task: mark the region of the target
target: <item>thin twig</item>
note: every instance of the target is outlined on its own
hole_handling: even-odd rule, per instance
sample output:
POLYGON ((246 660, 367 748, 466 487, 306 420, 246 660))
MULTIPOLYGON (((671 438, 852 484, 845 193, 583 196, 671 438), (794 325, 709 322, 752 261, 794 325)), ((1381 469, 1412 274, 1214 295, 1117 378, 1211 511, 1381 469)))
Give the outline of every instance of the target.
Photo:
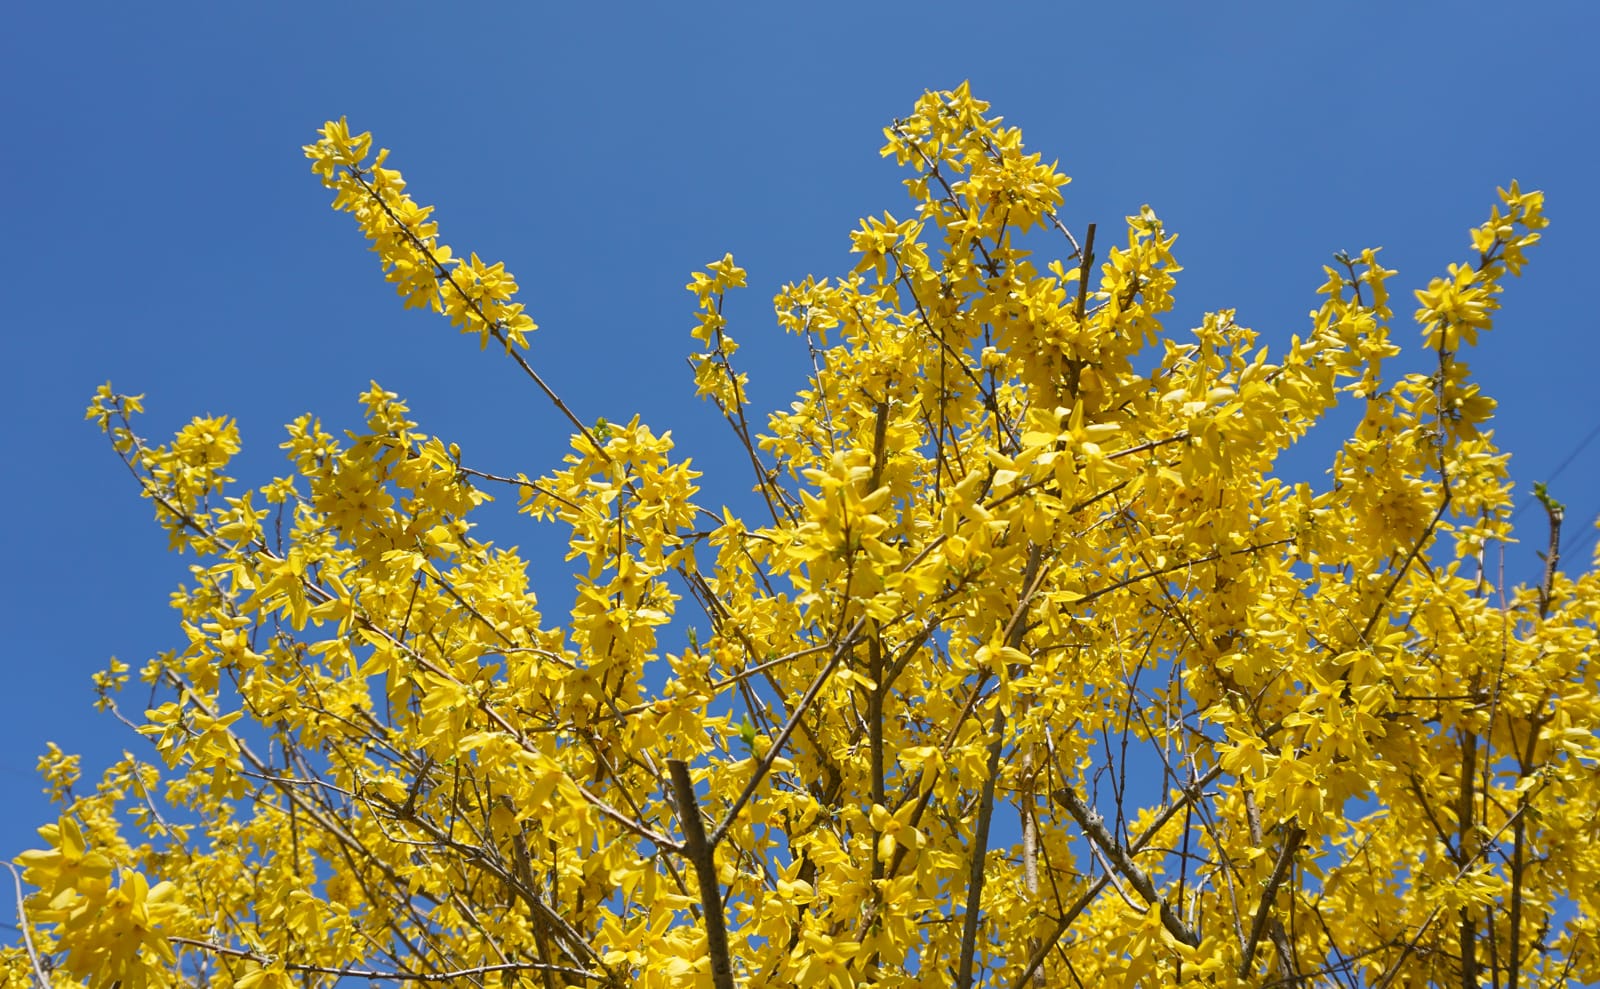
POLYGON ((15 865, 8 861, 3 863, 11 872, 14 879, 18 926, 22 932, 25 949, 31 964, 33 974, 38 984, 39 989, 50 989, 50 983, 43 970, 42 964, 32 940, 31 924, 27 916, 21 876, 15 865))
POLYGON ((589 429, 532 367, 522 355, 512 348, 499 320, 490 320, 484 312, 478 299, 466 292, 456 280, 454 273, 449 271, 423 242, 413 229, 397 216, 388 202, 362 175, 358 169, 351 169, 350 175, 364 188, 411 244, 431 264, 436 279, 448 282, 462 300, 471 306, 481 323, 524 372, 579 432, 587 439, 597 455, 609 463, 612 459, 589 429))
POLYGON ((708 840, 712 846, 719 844, 729 832, 743 808, 782 753, 788 741, 804 715, 844 656, 852 649, 867 620, 863 615, 837 644, 832 655, 797 703, 789 718, 773 741, 768 751, 758 762, 750 779, 708 840))

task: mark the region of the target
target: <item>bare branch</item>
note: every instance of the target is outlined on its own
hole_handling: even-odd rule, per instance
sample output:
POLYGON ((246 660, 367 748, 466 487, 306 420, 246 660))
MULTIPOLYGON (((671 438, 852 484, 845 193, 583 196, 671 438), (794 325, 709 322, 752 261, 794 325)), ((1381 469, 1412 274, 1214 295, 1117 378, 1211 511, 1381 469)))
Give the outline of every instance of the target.
POLYGON ((989 831, 994 805, 994 794, 1006 722, 1005 708, 997 699, 991 728, 986 775, 974 828, 968 878, 967 894, 956 984, 961 989, 968 989, 972 985, 973 967, 984 883, 989 831))
POLYGON ((1167 902, 1159 896, 1150 877, 1132 861, 1129 851, 1120 847, 1106 828, 1100 815, 1086 805, 1071 786, 1063 786, 1053 791, 1052 796, 1073 818, 1116 870, 1140 895, 1148 905, 1158 909, 1162 924, 1173 937, 1182 943, 1194 947, 1200 944, 1200 936, 1187 926, 1167 902))
POLYGON ((667 760, 685 839, 683 849, 695 870, 698 879, 714 989, 734 989, 723 904, 714 853, 714 843, 707 840, 688 765, 683 760, 667 760))
POLYGON ((776 760, 781 756, 790 737, 836 667, 853 646, 868 619, 861 617, 836 645, 833 654, 811 683, 766 753, 759 761, 750 779, 739 796, 729 808, 721 822, 710 836, 709 841, 713 847, 721 842, 776 760))
POLYGON ((1303 828, 1296 826, 1290 829, 1259 902, 1248 938, 1244 945, 1240 968, 1240 978, 1247 978, 1252 967, 1255 949, 1267 927, 1273 905, 1278 891, 1289 874, 1294 858, 1307 833, 1303 828))
POLYGON ((33 974, 39 989, 50 989, 50 982, 44 973, 42 965, 32 940, 32 926, 27 916, 21 876, 16 867, 10 862, 5 862, 6 867, 11 871, 14 879, 18 926, 22 933, 26 952, 29 959, 33 974))
MULTIPOLYGON (((1076 918, 1110 883, 1112 877, 1108 874, 1103 876, 1087 889, 1057 921, 1056 929, 1037 946, 1012 989, 1021 989, 1039 970, 1045 957, 1076 918)), ((1129 853, 1136 854, 1143 850, 1179 811, 1191 805, 1202 795, 1205 787, 1222 775, 1221 765, 1213 766, 1207 773, 1188 787, 1179 800, 1175 801, 1160 813, 1143 834, 1133 841, 1129 847, 1129 853)))
MULTIPOLYGON (((443 982, 460 979, 470 979, 492 973, 549 972, 591 980, 603 979, 601 974, 573 967, 532 962, 499 963, 435 972, 393 971, 378 971, 353 968, 284 962, 285 970, 312 975, 328 975, 342 978, 415 982, 443 982)), ((168 937, 169 944, 195 948, 212 954, 252 961, 264 966, 274 964, 272 957, 252 951, 185 937, 168 937)))

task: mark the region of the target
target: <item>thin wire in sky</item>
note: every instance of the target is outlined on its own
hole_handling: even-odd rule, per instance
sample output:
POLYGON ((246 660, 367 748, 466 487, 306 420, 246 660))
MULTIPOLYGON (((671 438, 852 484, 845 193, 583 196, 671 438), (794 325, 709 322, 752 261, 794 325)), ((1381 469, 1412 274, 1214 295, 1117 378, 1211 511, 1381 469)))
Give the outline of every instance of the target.
MULTIPOLYGON (((1597 421, 1586 436, 1577 444, 1557 467, 1544 481, 1547 485, 1556 479, 1600 433, 1600 421, 1597 421)), ((1514 512, 1511 517, 1513 521, 1525 511, 1536 499, 1530 495, 1514 512)))

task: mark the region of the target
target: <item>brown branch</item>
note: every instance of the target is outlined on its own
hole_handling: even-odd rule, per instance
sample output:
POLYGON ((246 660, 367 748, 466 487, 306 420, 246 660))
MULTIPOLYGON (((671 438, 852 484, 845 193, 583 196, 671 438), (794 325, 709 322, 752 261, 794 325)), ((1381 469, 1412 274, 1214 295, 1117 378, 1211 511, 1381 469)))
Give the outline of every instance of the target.
POLYGON ((1241 979, 1247 978, 1252 966, 1255 949, 1267 927, 1273 904, 1277 893, 1290 872, 1294 857, 1306 835, 1305 829, 1296 826, 1290 829, 1258 906, 1248 938, 1244 945, 1239 974, 1241 979))
MULTIPOLYGON (((1081 327, 1086 317, 1086 305, 1090 268, 1094 261, 1094 244, 1097 224, 1091 223, 1087 227, 1086 237, 1080 253, 1079 274, 1079 282, 1075 305, 1076 320, 1081 327)), ((1068 363, 1070 373, 1069 388, 1071 392, 1071 401, 1077 402, 1081 373, 1084 363, 1081 359, 1073 358, 1068 363)))
POLYGON ((683 850, 694 868, 698 879, 714 989, 734 989, 723 904, 714 855, 714 842, 708 842, 687 763, 681 760, 667 760, 684 836, 683 850))
MULTIPOLYGON (((1413 953, 1442 910, 1442 906, 1435 906, 1425 918, 1415 933, 1401 948, 1399 957, 1386 969, 1375 985, 1375 989, 1386 989, 1399 976, 1401 968, 1407 958, 1413 953)), ((1458 881, 1464 878, 1476 860, 1483 857, 1489 849, 1493 848, 1507 829, 1515 826, 1525 815, 1529 805, 1523 804, 1492 834, 1484 841, 1480 842, 1474 860, 1468 862, 1458 870, 1453 879, 1458 881)), ((1547 784, 1548 780, 1540 780, 1527 795, 1529 799, 1547 784)))
POLYGON ((26 912, 21 876, 16 867, 10 862, 5 862, 6 867, 10 870, 14 878, 18 927, 22 933, 26 953, 29 959, 34 977, 40 989, 50 989, 51 982, 44 973, 41 962, 32 940, 31 925, 26 912))
MULTIPOLYGON (((868 673, 873 683, 867 697, 867 728, 869 745, 871 798, 874 805, 887 806, 884 740, 884 709, 885 691, 883 681, 883 649, 881 635, 875 634, 868 640, 869 662, 868 673)), ((872 863, 873 879, 882 879, 883 861, 874 851, 872 863)), ((878 831, 874 830, 874 850, 877 846, 878 831)))
POLYGON ((1062 223, 1056 212, 1051 211, 1044 214, 1055 228, 1066 237, 1073 247, 1073 253, 1067 258, 1080 257, 1084 251, 1068 228, 1062 223))
POLYGON ((1551 497, 1543 483, 1535 485, 1534 492, 1546 510, 1549 523, 1549 538, 1548 547, 1544 560, 1545 566, 1539 589, 1540 612, 1541 618, 1548 617, 1555 579, 1559 563, 1561 530, 1564 517, 1565 506, 1551 497))
MULTIPOLYGON (((776 482, 777 470, 769 471, 762 462, 751 436, 738 378, 724 349, 725 334, 718 324, 714 329, 714 339, 706 342, 711 351, 701 356, 713 360, 722 370, 732 389, 733 404, 731 410, 714 394, 710 397, 731 427, 744 448, 756 476, 758 489, 767 505, 774 524, 781 524, 778 511, 779 506, 791 520, 795 517, 795 509, 776 482)), ((715 312, 718 317, 722 316, 724 293, 718 293, 715 312)), ((692 356, 689 361, 691 367, 697 367, 692 356)))
MULTIPOLYGON (((377 635, 424 670, 446 678, 455 684, 460 682, 449 669, 440 666, 360 611, 352 600, 351 615, 358 626, 377 635)), ((574 783, 581 797, 599 812, 636 835, 660 847, 676 850, 676 844, 639 821, 631 819, 585 788, 574 783)), ((209 540, 216 541, 214 533, 191 514, 178 508, 164 495, 155 481, 140 474, 134 464, 123 454, 123 462, 134 474, 146 495, 170 513, 184 527, 209 540)), ((485 699, 480 698, 478 706, 492 722, 525 749, 533 750, 527 737, 485 699)), ((259 565, 261 561, 274 564, 286 563, 285 558, 273 552, 261 538, 240 552, 254 553, 253 563, 259 565)), ((300 586, 321 603, 335 600, 337 596, 306 574, 300 574, 300 586)), ((265 763, 257 763, 257 770, 267 772, 265 763)))
MULTIPOLYGON (((1110 883, 1110 876, 1102 877, 1079 897, 1057 922, 1055 931, 1037 946, 1014 985, 1014 989, 1021 989, 1039 970, 1045 958, 1076 918, 1110 883)), ((1221 765, 1217 764, 1185 790, 1182 797, 1165 809, 1129 847, 1129 852, 1135 854, 1143 850, 1179 811, 1189 806, 1202 794, 1205 787, 1222 775, 1221 765)))
POLYGON ((1422 534, 1411 547, 1403 563, 1395 572, 1392 579, 1385 588, 1376 607, 1363 628, 1358 638, 1359 643, 1367 643, 1373 630, 1385 612, 1399 584, 1427 545, 1431 542, 1434 534, 1449 508, 1452 499, 1450 491, 1446 488, 1438 508, 1422 534))
MULTIPOLYGON (((884 703, 888 685, 884 683, 884 653, 881 630, 876 626, 869 642, 869 675, 873 684, 868 696, 867 724, 871 770, 871 793, 873 804, 880 806, 886 805, 884 735, 884 703)), ((885 460, 889 404, 885 401, 875 405, 872 471, 865 494, 870 496, 880 486, 885 460)), ((879 833, 874 830, 873 837, 872 876, 875 881, 883 878, 883 862, 877 851, 879 833)))
POLYGON ((454 465, 459 474, 527 489, 576 511, 583 511, 582 507, 576 503, 563 497, 544 486, 522 477, 513 477, 495 474, 467 467, 457 460, 454 465))
POLYGON ((1187 926, 1167 902, 1159 896, 1149 875, 1132 861, 1129 850, 1121 847, 1106 828, 1100 815, 1086 805, 1071 786, 1063 786, 1053 792, 1052 796, 1069 814, 1120 875, 1129 882, 1147 904, 1157 908, 1162 924, 1175 939, 1191 947, 1200 945, 1200 937, 1187 926))
POLYGON ((1158 568, 1115 581, 1086 593, 1082 596, 1066 603, 1075 605, 1087 603, 1106 595, 1149 579, 1159 577, 1198 565, 1214 562, 1230 557, 1257 552, 1283 545, 1289 545, 1295 542, 1293 536, 1265 543, 1255 544, 1224 552, 1219 551, 1191 560, 1182 560, 1167 566, 1158 568))
MULTIPOLYGON (((420 815, 414 815, 406 822, 425 833, 431 840, 424 841, 392 837, 382 825, 382 819, 373 810, 371 801, 376 800, 394 807, 377 793, 361 797, 387 839, 395 843, 449 850, 461 854, 466 862, 492 875, 527 904, 536 922, 548 925, 557 935, 564 953, 575 961, 580 954, 586 956, 590 962, 604 969, 604 964, 594 949, 568 921, 540 896, 536 889, 523 883, 521 879, 508 868, 498 854, 492 855, 481 846, 458 841, 437 824, 420 815)), ((615 985, 618 981, 613 973, 607 972, 610 981, 615 985)), ((677 845, 673 844, 664 847, 677 851, 677 845)), ((379 866, 387 872, 388 866, 379 866)), ((403 881, 395 880, 403 886, 403 881)))
MULTIPOLYGON (((1005 642, 1014 649, 1018 647, 1027 628, 1025 619, 1029 605, 1044 584, 1048 571, 1041 569, 1042 551, 1036 544, 1030 544, 1027 561, 1021 579, 1023 589, 1005 631, 1005 642)), ((960 714, 948 728, 945 739, 940 748, 941 754, 948 755, 967 720, 983 700, 985 687, 994 674, 993 670, 986 667, 981 672, 960 714)), ((896 810, 910 800, 912 792, 918 794, 918 802, 908 820, 910 827, 916 828, 932 799, 934 786, 922 787, 923 775, 920 771, 907 785, 896 810)), ((907 846, 902 844, 897 847, 885 873, 886 878, 894 878, 907 853, 907 846)), ((868 909, 864 923, 858 929, 857 942, 861 942, 877 920, 877 904, 868 909)), ((992 780, 995 772, 991 768, 986 789, 990 789, 991 814, 992 810, 992 780)), ((985 824, 984 841, 988 838, 985 824)))
POLYGON ((1525 803, 1518 811, 1518 818, 1514 826, 1511 871, 1512 887, 1511 891, 1508 971, 1507 986, 1519 986, 1521 960, 1522 889, 1526 876, 1525 847, 1525 827, 1521 813, 1526 807, 1525 803))
MULTIPOLYGON (((1022 829, 1022 853, 1025 893, 1030 906, 1040 896, 1039 860, 1041 853, 1037 800, 1037 768, 1035 760, 1035 742, 1030 741, 1021 748, 1020 785, 1017 789, 1017 810, 1022 829)), ((1031 705, 1032 696, 1024 696, 1018 715, 1019 721, 1031 705)), ((1029 956, 1038 948, 1038 938, 1029 939, 1029 956)), ((1052 888, 1058 908, 1060 904, 1060 895, 1052 875, 1052 888)), ((1043 978, 1041 973, 1035 984, 1043 986, 1043 978)), ((1048 852, 1045 866, 1049 867, 1048 852)))
POLYGON ((709 841, 713 847, 721 842, 733 825, 737 817, 781 754, 800 721, 836 667, 853 646, 867 620, 862 616, 837 644, 832 655, 802 696, 765 755, 761 757, 750 779, 739 796, 729 808, 725 816, 710 836, 709 841))
MULTIPOLYGON (((1518 796, 1518 805, 1513 826, 1513 845, 1511 867, 1511 888, 1508 977, 1508 985, 1516 986, 1520 977, 1521 957, 1521 932, 1523 905, 1523 888, 1526 872, 1525 851, 1526 835, 1525 812, 1529 806, 1530 794, 1525 793, 1518 796)), ((1545 509, 1549 523, 1549 539, 1544 571, 1539 588, 1540 619, 1548 618, 1559 561, 1560 538, 1565 506, 1551 497, 1545 484, 1535 484, 1534 493, 1545 509)), ((1521 759, 1521 774, 1526 777, 1543 723, 1535 716, 1525 754, 1521 759)))
MULTIPOLYGON (((905 285, 924 328, 936 338, 941 352, 939 390, 940 412, 940 423, 935 435, 936 444, 942 444, 944 433, 950 430, 944 407, 949 398, 944 377, 945 357, 949 357, 984 398, 988 402, 998 406, 998 401, 995 395, 985 390, 983 382, 963 358, 962 353, 950 345, 943 332, 943 322, 936 332, 924 305, 910 281, 903 263, 897 251, 891 248, 886 254, 895 261, 898 281, 905 285)), ((1020 440, 1007 423, 999 422, 1004 432, 1004 441, 1009 442, 1013 448, 1020 448, 1020 440)))
MULTIPOLYGON (((600 978, 596 973, 572 967, 529 962, 499 963, 434 973, 399 971, 386 972, 287 962, 282 964, 286 970, 309 974, 337 976, 341 978, 425 982, 467 979, 497 972, 548 971, 593 980, 600 978)), ((166 939, 170 944, 196 948, 213 954, 253 961, 265 967, 274 963, 270 956, 252 951, 185 937, 172 936, 166 939)))
MULTIPOLYGON (((1458 865, 1464 868, 1476 855, 1474 839, 1477 833, 1473 818, 1475 778, 1477 766, 1477 732, 1467 729, 1462 740, 1461 777, 1457 803, 1458 834, 1457 841, 1458 865)), ((1463 905, 1459 911, 1458 941, 1461 958, 1461 984, 1464 989, 1474 989, 1478 984, 1478 967, 1476 949, 1476 922, 1468 905, 1463 905)))
POLYGON ((525 373, 568 420, 589 442, 599 457, 609 463, 613 460, 589 429, 520 354, 512 348, 499 320, 490 320, 484 312, 478 299, 467 293, 410 226, 399 219, 388 202, 356 169, 351 169, 351 176, 364 188, 411 244, 433 266, 435 279, 448 282, 462 300, 471 306, 481 323, 525 373))
POLYGON ((994 794, 1007 719, 1005 707, 997 697, 989 747, 986 777, 975 822, 968 879, 967 894, 956 984, 961 989, 968 989, 972 985, 973 967, 985 874, 985 864, 990 826, 994 805, 994 794))

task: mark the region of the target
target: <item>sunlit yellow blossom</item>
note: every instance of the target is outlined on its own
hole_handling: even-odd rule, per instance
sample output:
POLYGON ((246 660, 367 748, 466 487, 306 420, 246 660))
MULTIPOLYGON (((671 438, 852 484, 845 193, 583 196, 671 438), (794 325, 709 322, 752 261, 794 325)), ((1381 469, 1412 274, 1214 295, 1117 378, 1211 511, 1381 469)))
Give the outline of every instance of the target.
MULTIPOLYGON (((421 431, 402 397, 372 382, 352 420, 298 416, 281 443, 287 474, 244 489, 228 475, 244 442, 233 419, 200 416, 159 444, 135 430, 142 400, 102 386, 88 408, 192 570, 170 599, 178 619, 171 646, 134 671, 115 659, 93 680, 100 705, 136 726, 138 748, 86 783, 77 759, 52 746, 39 766, 59 813, 21 865, 26 939, 0 957, 6 984, 26 984, 47 964, 57 985, 258 989, 359 984, 636 987, 1562 985, 1600 981, 1600 690, 1593 661, 1600 575, 1554 555, 1539 587, 1501 587, 1488 555, 1512 536, 1511 474, 1490 430, 1495 407, 1465 363, 1545 224, 1540 195, 1511 184, 1460 260, 1419 290, 1420 364, 1392 325, 1392 272, 1368 249, 1304 273, 1320 304, 1302 332, 1272 350, 1228 308, 1183 331, 1168 326, 1179 268, 1176 237, 1150 205, 1097 224, 1062 196, 1068 179, 963 87, 925 95, 885 132, 883 154, 909 169, 910 207, 861 221, 843 278, 805 278, 775 292, 778 327, 802 341, 809 377, 791 404, 757 415, 727 293, 762 282, 725 255, 689 277, 692 387, 727 420, 729 451, 708 480, 671 435, 589 397, 569 405, 520 351, 532 326, 505 266, 451 251, 371 137, 330 121, 306 152, 338 209, 354 217, 407 306, 427 306, 504 349, 574 435, 563 459, 511 475, 421 431), (491 490, 566 547, 522 553, 483 537, 491 490), (1327 470, 1296 481, 1283 457, 1342 404, 1351 414, 1327 470), (570 591, 541 606, 532 576, 572 580, 570 591)), ((1541 487, 1540 544, 1560 549, 1563 509, 1541 487)))

